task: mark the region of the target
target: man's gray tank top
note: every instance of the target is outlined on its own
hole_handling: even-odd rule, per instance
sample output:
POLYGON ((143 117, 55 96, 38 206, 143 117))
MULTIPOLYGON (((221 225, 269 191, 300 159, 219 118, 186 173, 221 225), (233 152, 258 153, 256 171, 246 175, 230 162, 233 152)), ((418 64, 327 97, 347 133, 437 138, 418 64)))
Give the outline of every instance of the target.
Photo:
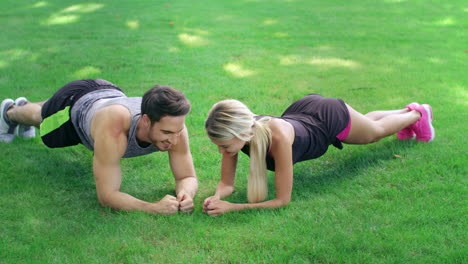
POLYGON ((116 104, 121 105, 127 108, 131 115, 131 122, 128 134, 128 139, 127 148, 123 158, 127 158, 149 154, 159 150, 152 144, 146 147, 142 147, 137 143, 136 134, 137 124, 141 114, 141 97, 128 97, 123 93, 117 90, 111 89, 101 89, 88 93, 79 99, 74 105, 71 110, 71 116, 72 122, 83 144, 90 150, 94 150, 94 142, 91 136, 91 122, 95 114, 101 109, 107 106, 116 104))

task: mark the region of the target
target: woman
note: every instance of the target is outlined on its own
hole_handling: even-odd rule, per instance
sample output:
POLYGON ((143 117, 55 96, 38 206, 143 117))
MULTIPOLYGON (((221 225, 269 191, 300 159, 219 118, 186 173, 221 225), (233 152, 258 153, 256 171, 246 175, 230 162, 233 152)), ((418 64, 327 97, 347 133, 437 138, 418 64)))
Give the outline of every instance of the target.
POLYGON ((375 111, 363 115, 355 110, 340 99, 326 98, 316 94, 310 94, 295 102, 285 110, 281 117, 255 115, 243 104, 236 100, 226 100, 216 103, 209 112, 205 125, 207 133, 212 142, 218 146, 219 151, 222 155, 221 178, 214 195, 205 199, 202 210, 212 216, 216 216, 227 212, 255 208, 275 208, 287 205, 290 201, 293 181, 293 165, 297 162, 317 158, 324 154, 330 144, 342 149, 342 142, 349 144, 366 144, 374 142, 398 132, 397 136, 401 141, 415 137, 417 141, 432 141, 435 135, 432 125, 432 110, 429 105, 409 104, 404 109, 388 111, 375 111), (250 172, 248 180, 248 204, 235 204, 221 200, 234 192, 234 182, 239 150, 250 156, 250 172), (275 172, 275 178, 276 198, 264 202, 267 195, 267 169, 275 172))

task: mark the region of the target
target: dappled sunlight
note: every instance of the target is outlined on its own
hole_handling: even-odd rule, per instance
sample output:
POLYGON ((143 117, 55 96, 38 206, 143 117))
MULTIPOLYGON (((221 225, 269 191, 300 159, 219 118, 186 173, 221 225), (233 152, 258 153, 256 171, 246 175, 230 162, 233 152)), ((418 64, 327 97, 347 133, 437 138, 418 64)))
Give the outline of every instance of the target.
POLYGON ((318 57, 306 58, 296 55, 290 55, 286 56, 280 56, 280 65, 285 65, 285 66, 302 64, 315 65, 327 67, 337 67, 352 68, 356 68, 360 66, 359 63, 351 60, 347 60, 338 58, 324 58, 318 57))
POLYGON ((288 66, 289 65, 302 64, 302 58, 296 55, 290 55, 286 56, 281 56, 280 59, 280 65, 284 65, 288 66))
POLYGON ((410 58, 404 57, 400 57, 394 56, 396 57, 393 57, 392 61, 397 64, 403 65, 407 65, 411 63, 409 59, 410 58))
POLYGON ((209 44, 209 41, 203 36, 208 36, 212 34, 209 31, 197 28, 182 28, 182 31, 186 32, 178 35, 179 40, 184 44, 188 46, 195 47, 203 46, 209 44))
POLYGON ((275 34, 274 32, 274 37, 280 38, 284 38, 289 36, 289 34, 284 32, 276 32, 275 34))
POLYGON ((139 21, 135 20, 130 20, 132 21, 127 21, 126 23, 127 27, 131 29, 135 29, 139 28, 139 21))
POLYGON ((189 32, 195 35, 207 36, 211 34, 209 31, 201 29, 195 28, 183 28, 180 30, 187 32, 189 32))
POLYGON ((379 67, 379 69, 382 73, 387 74, 391 74, 395 72, 395 68, 394 68, 387 66, 381 66, 383 67, 379 67))
POLYGON ((51 25, 64 24, 68 24, 76 22, 79 18, 79 16, 77 15, 53 15, 53 16, 49 18, 46 24, 51 25))
POLYGON ((432 58, 428 58, 428 61, 435 64, 442 64, 445 62, 441 59, 436 57, 430 57, 432 58))
POLYGON ((327 45, 319 45, 321 46, 314 47, 314 49, 324 51, 326 51, 334 49, 334 47, 327 45))
POLYGON ((19 49, 12 49, 8 50, 2 51, 0 53, 0 69, 6 68, 18 62, 35 62, 40 57, 39 53, 35 53, 27 50, 19 49))
POLYGON ((435 24, 441 26, 447 26, 454 25, 456 23, 454 18, 452 17, 446 17, 446 18, 436 21, 435 24))
POLYGON ((1 60, 0 60, 0 70, 1 68, 5 68, 10 64, 5 61, 1 60))
POLYGON ((77 22, 80 18, 82 13, 86 13, 93 12, 103 7, 105 5, 101 4, 90 3, 86 4, 79 4, 70 6, 58 12, 51 15, 48 20, 43 23, 49 25, 53 25, 68 24, 77 22))
POLYGON ((457 98, 458 103, 465 105, 468 105, 468 89, 465 87, 457 85, 458 86, 456 86, 452 88, 454 92, 455 96, 455 98, 457 98))
POLYGON ((336 58, 313 58, 307 61, 306 62, 306 63, 314 65, 319 65, 323 66, 336 67, 355 68, 359 66, 359 64, 353 61, 336 58))
POLYGON ((27 54, 28 53, 26 50, 20 49, 12 49, 10 50, 1 52, 1 55, 9 58, 10 59, 20 59, 24 58, 27 54))
POLYGON ((231 15, 223 15, 216 17, 215 20, 218 21, 228 21, 233 19, 233 16, 231 15))
POLYGON ((77 79, 82 79, 86 78, 97 77, 97 75, 101 73, 101 70, 95 67, 91 66, 87 66, 75 72, 73 76, 77 79))
POLYGON ((272 25, 278 23, 278 21, 274 19, 267 19, 263 21, 262 24, 265 25, 272 25))
POLYGON ((38 55, 32 52, 26 50, 20 49, 13 49, 1 52, 0 53, 0 57, 4 58, 8 61, 14 61, 23 60, 32 61, 36 59, 37 59, 38 55))
POLYGON ((182 33, 178 35, 179 40, 184 44, 188 46, 196 47, 206 45, 208 44, 208 41, 202 37, 197 35, 193 35, 185 33, 182 33))
POLYGON ((38 8, 43 7, 48 5, 48 3, 44 1, 41 1, 36 3, 31 7, 35 8, 38 8))
POLYGON ((223 66, 224 70, 226 71, 235 77, 242 78, 248 77, 253 75, 257 73, 256 72, 252 70, 246 69, 241 65, 240 64, 232 63, 228 63, 223 66))
POLYGON ((90 3, 88 4, 81 4, 73 5, 62 10, 60 13, 72 13, 70 12, 77 13, 86 13, 93 12, 103 7, 104 5, 102 4, 90 3))
POLYGON ((168 52, 172 53, 176 53, 180 52, 180 48, 171 46, 171 47, 168 48, 168 52))

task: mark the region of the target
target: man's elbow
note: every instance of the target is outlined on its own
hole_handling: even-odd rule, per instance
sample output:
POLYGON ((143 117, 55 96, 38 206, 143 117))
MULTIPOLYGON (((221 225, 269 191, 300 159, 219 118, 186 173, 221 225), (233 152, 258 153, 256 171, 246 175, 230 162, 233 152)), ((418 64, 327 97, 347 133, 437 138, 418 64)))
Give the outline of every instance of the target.
POLYGON ((182 188, 186 189, 190 189, 196 192, 198 189, 198 181, 196 176, 188 176, 176 180, 176 185, 177 189, 182 188))

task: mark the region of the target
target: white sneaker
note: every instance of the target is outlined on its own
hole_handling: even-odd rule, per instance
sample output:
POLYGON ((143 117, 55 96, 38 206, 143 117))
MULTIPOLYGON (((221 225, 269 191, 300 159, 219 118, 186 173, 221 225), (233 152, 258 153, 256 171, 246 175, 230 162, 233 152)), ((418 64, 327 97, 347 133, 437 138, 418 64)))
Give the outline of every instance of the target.
MULTIPOLYGON (((14 135, 24 138, 33 138, 36 136, 36 132, 34 127, 32 126, 27 126, 19 124, 20 125, 17 125, 14 131, 14 135)), ((29 101, 24 97, 20 97, 15 100, 15 105, 17 106, 21 106, 27 103, 29 101)))
POLYGON ((0 108, 0 142, 4 142, 8 143, 12 141, 15 137, 14 132, 16 125, 10 121, 6 115, 7 110, 12 106, 14 105, 14 101, 11 99, 6 99, 2 101, 0 108))

